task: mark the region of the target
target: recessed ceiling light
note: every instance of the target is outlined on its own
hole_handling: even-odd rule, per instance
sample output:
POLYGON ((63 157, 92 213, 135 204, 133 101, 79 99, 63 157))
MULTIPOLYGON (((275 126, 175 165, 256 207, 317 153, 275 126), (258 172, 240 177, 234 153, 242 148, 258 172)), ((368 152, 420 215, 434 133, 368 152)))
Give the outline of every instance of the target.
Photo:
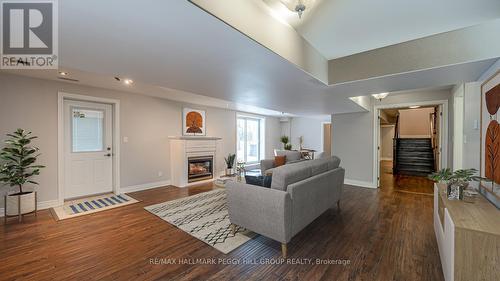
POLYGON ((59 70, 59 75, 63 76, 67 76, 68 74, 68 72, 60 71, 59 70))
POLYGON ((409 106, 410 109, 416 109, 422 107, 420 106, 417 105, 413 106, 409 106))

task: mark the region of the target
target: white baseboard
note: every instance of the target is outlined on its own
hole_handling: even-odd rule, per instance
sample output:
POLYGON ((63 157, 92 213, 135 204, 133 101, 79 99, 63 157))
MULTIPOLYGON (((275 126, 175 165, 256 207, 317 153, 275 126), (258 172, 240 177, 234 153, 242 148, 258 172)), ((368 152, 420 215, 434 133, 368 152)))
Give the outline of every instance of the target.
POLYGON ((170 180, 165 180, 167 181, 164 181, 149 183, 131 186, 125 187, 121 187, 120 190, 121 193, 127 193, 145 190, 161 187, 170 185, 171 184, 170 180))
MULTIPOLYGON (((38 202, 37 207, 38 210, 50 209, 49 208, 60 206, 58 200, 50 200, 48 201, 38 202)), ((0 208, 0 217, 4 217, 5 213, 5 209, 4 208, 0 208)))
POLYGON ((344 184, 356 186, 360 187, 371 188, 377 188, 377 186, 372 182, 361 181, 355 180, 345 179, 344 182, 344 184))

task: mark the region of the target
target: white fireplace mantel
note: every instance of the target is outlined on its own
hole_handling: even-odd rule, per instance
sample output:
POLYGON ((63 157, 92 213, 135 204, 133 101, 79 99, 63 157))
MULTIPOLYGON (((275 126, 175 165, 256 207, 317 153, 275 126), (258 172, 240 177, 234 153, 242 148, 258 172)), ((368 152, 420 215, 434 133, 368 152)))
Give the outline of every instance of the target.
MULTIPOLYGON (((178 187, 185 187, 194 184, 199 184, 200 182, 188 183, 188 157, 213 156, 213 169, 214 177, 218 174, 217 159, 220 149, 218 140, 222 139, 218 137, 196 136, 173 136, 169 137, 170 147, 170 154, 171 180, 171 184, 178 187)), ((211 181, 212 179, 205 181, 211 181)))
POLYGON ((172 140, 172 139, 181 140, 219 140, 223 139, 219 137, 201 136, 169 136, 168 138, 172 140))

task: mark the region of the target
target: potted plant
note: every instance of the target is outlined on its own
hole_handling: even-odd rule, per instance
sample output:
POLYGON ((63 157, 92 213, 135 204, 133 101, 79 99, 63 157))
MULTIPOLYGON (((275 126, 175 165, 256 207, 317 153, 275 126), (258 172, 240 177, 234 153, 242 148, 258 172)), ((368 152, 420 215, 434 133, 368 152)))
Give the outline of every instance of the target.
POLYGON ((430 179, 435 182, 439 185, 447 185, 448 182, 451 178, 453 174, 452 170, 449 168, 444 168, 446 169, 441 169, 440 171, 433 173, 430 176, 429 174, 429 179, 430 179))
POLYGON ((284 151, 285 150, 291 150, 292 148, 292 144, 289 143, 289 137, 284 135, 282 136, 281 136, 280 140, 283 144, 284 151))
POLYGON ((227 156, 229 157, 224 158, 226 165, 225 173, 227 177, 234 174, 234 169, 233 169, 236 156, 235 154, 231 154, 231 153, 227 156))
POLYGON ((462 200, 464 192, 469 186, 470 182, 472 181, 489 180, 475 175, 478 173, 477 169, 472 168, 470 169, 460 169, 455 171, 448 182, 449 189, 448 194, 448 199, 457 199, 462 200))
POLYGON ((0 167, 0 182, 18 189, 16 192, 5 195, 5 217, 12 216, 19 216, 19 221, 23 220, 21 215, 36 212, 37 197, 36 192, 25 190, 24 187, 27 184, 32 184, 39 185, 32 178, 40 174, 40 169, 45 166, 35 164, 39 155, 39 149, 31 145, 31 141, 38 137, 30 135, 33 134, 22 129, 18 129, 11 134, 7 134, 8 138, 5 142, 5 146, 0 152, 0 159, 2 163, 0 167))

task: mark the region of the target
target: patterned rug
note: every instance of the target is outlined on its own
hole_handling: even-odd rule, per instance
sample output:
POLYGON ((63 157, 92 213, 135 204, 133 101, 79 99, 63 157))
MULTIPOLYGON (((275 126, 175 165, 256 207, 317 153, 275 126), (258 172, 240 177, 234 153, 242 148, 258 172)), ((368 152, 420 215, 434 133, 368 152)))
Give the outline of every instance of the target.
POLYGON ((226 191, 223 189, 217 189, 212 191, 199 194, 192 196, 145 207, 146 210, 152 213, 189 234, 226 254, 240 246, 251 239, 255 234, 243 228, 238 228, 235 235, 231 234, 230 224, 226 201, 226 191))
POLYGON ((106 194, 66 201, 63 206, 51 208, 51 212, 56 220, 61 220, 80 216, 98 212, 115 208, 120 207, 139 202, 135 199, 131 197, 124 194, 117 195, 110 193, 106 194))

